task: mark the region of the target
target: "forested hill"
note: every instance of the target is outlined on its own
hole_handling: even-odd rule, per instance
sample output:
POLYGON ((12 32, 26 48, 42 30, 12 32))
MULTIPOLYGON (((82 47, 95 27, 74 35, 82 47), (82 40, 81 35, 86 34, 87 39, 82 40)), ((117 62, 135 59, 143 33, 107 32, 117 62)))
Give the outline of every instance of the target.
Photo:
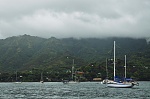
POLYGON ((147 68, 149 71, 150 65, 149 67, 150 61, 150 44, 144 39, 121 38, 116 38, 98 39, 94 38, 78 39, 68 38, 62 39, 58 39, 54 37, 49 38, 49 39, 37 37, 35 36, 25 35, 21 35, 23 36, 16 36, 3 39, 0 40, 0 71, 3 72, 9 72, 18 70, 20 71, 29 70, 35 68, 39 68, 47 70, 51 69, 52 70, 56 70, 60 71, 69 67, 72 63, 71 59, 75 59, 75 63, 77 68, 81 68, 83 65, 83 67, 93 63, 97 63, 99 64, 105 61, 106 58, 111 58, 113 55, 113 42, 115 39, 116 43, 116 57, 119 59, 124 59, 124 56, 126 53, 128 62, 134 65, 138 65, 140 67, 145 66, 142 68, 147 68))
POLYGON ((73 57, 79 59, 84 62, 87 63, 98 61, 100 61, 106 58, 112 57, 113 53, 113 42, 115 39, 116 43, 116 50, 118 57, 122 57, 123 58, 125 54, 130 55, 129 57, 136 54, 137 55, 144 55, 140 57, 145 57, 149 55, 149 43, 148 45, 145 39, 141 39, 121 38, 117 38, 97 39, 93 38, 83 39, 72 39, 74 38, 58 39, 53 37, 48 39, 32 36, 26 35, 22 35, 24 36, 17 36, 11 37, 1 40, 0 41, 0 70, 3 71, 11 71, 19 69, 26 69, 34 67, 36 67, 48 66, 52 65, 51 61, 53 64, 57 64, 61 58, 62 57, 61 61, 65 60, 62 58, 67 57, 73 57), (55 61, 57 62, 52 62, 55 61))

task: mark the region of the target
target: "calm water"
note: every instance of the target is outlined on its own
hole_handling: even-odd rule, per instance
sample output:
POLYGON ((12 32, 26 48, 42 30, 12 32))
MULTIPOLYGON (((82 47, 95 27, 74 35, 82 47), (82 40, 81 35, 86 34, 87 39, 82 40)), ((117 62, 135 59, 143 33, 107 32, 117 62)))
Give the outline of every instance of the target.
POLYGON ((5 83, 0 83, 0 99, 150 99, 150 82, 138 82, 141 84, 138 86, 133 87, 135 88, 129 88, 125 89, 119 88, 120 89, 114 88, 106 88, 105 85, 99 83, 93 82, 82 82, 78 84, 66 85, 60 82, 49 82, 42 84, 38 82, 32 82, 28 83, 26 82, 21 83, 23 84, 5 83))

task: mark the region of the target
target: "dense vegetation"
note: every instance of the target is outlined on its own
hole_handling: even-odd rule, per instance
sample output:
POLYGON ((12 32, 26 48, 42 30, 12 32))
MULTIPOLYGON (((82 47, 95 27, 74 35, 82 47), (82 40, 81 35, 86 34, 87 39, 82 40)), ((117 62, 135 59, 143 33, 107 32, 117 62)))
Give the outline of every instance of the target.
POLYGON ((116 40, 116 65, 117 63, 116 69, 117 75, 122 76, 124 75, 124 55, 127 55, 127 77, 135 78, 138 80, 150 80, 150 44, 144 39, 120 38, 113 38, 99 39, 93 38, 81 39, 67 38, 63 39, 59 39, 52 37, 48 39, 32 36, 26 35, 21 36, 15 36, 0 40, 0 81, 15 81, 15 74, 17 70, 18 74, 18 78, 24 81, 39 81, 41 73, 43 73, 44 79, 46 81, 60 81, 63 79, 67 79, 71 78, 71 70, 73 62, 72 60, 75 59, 74 67, 75 65, 75 71, 78 73, 77 76, 80 81, 90 81, 97 77, 101 77, 103 80, 106 76, 106 57, 108 64, 108 77, 111 78, 113 77, 113 65, 112 61, 113 55, 113 41, 116 40), (20 74, 23 77, 19 77, 20 74))

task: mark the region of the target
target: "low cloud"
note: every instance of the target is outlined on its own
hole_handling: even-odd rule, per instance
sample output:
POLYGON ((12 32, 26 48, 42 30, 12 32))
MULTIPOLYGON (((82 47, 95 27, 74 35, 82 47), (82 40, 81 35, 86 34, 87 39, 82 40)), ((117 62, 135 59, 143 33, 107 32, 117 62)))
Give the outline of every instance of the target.
POLYGON ((68 38, 66 37, 82 38, 97 37, 95 38, 112 37, 130 37, 137 38, 150 37, 150 32, 149 34, 150 28, 149 29, 150 21, 150 11, 149 13, 150 5, 150 0, 122 0, 124 1, 116 0, 97 0, 93 1, 89 0, 84 0, 80 3, 79 0, 73 1, 66 0, 62 1, 54 0, 46 0, 45 2, 41 0, 36 0, 31 1, 29 0, 25 3, 18 1, 20 0, 14 0, 11 6, 11 0, 4 1, 0 0, 0 8, 0 12, 2 15, 0 18, 0 38, 4 38, 12 36, 27 34, 32 35, 48 38, 52 36, 59 38, 68 38), (20 5, 17 3, 20 2, 20 5))

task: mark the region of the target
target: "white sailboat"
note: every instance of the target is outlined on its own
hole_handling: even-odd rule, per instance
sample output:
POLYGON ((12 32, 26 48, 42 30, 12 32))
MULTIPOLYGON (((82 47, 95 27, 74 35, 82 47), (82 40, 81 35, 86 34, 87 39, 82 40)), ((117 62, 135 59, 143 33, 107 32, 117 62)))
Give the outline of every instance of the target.
MULTIPOLYGON (((114 82, 115 82, 117 83, 111 84, 107 84, 107 87, 116 88, 132 88, 135 84, 131 82, 129 83, 125 81, 126 82, 121 82, 120 84, 120 82, 116 82, 115 78, 116 77, 115 68, 116 63, 115 62, 115 40, 114 42, 114 82)), ((126 54, 125 56, 125 79, 126 77, 126 54)))
POLYGON ((106 60, 106 79, 105 79, 100 83, 103 84, 110 84, 117 83, 112 80, 109 80, 108 78, 108 74, 107 61, 107 57, 106 60))
POLYGON ((18 84, 22 83, 22 82, 18 80, 17 70, 16 73, 16 81, 13 83, 18 84))
POLYGON ((43 73, 41 73, 41 76, 40 83, 44 83, 43 77, 43 73))
POLYGON ((72 72, 71 70, 72 75, 72 79, 70 81, 68 80, 64 80, 63 83, 66 84, 76 84, 80 82, 76 80, 76 73, 74 71, 74 59, 73 59, 72 72), (74 75, 75 73, 75 77, 74 75))

